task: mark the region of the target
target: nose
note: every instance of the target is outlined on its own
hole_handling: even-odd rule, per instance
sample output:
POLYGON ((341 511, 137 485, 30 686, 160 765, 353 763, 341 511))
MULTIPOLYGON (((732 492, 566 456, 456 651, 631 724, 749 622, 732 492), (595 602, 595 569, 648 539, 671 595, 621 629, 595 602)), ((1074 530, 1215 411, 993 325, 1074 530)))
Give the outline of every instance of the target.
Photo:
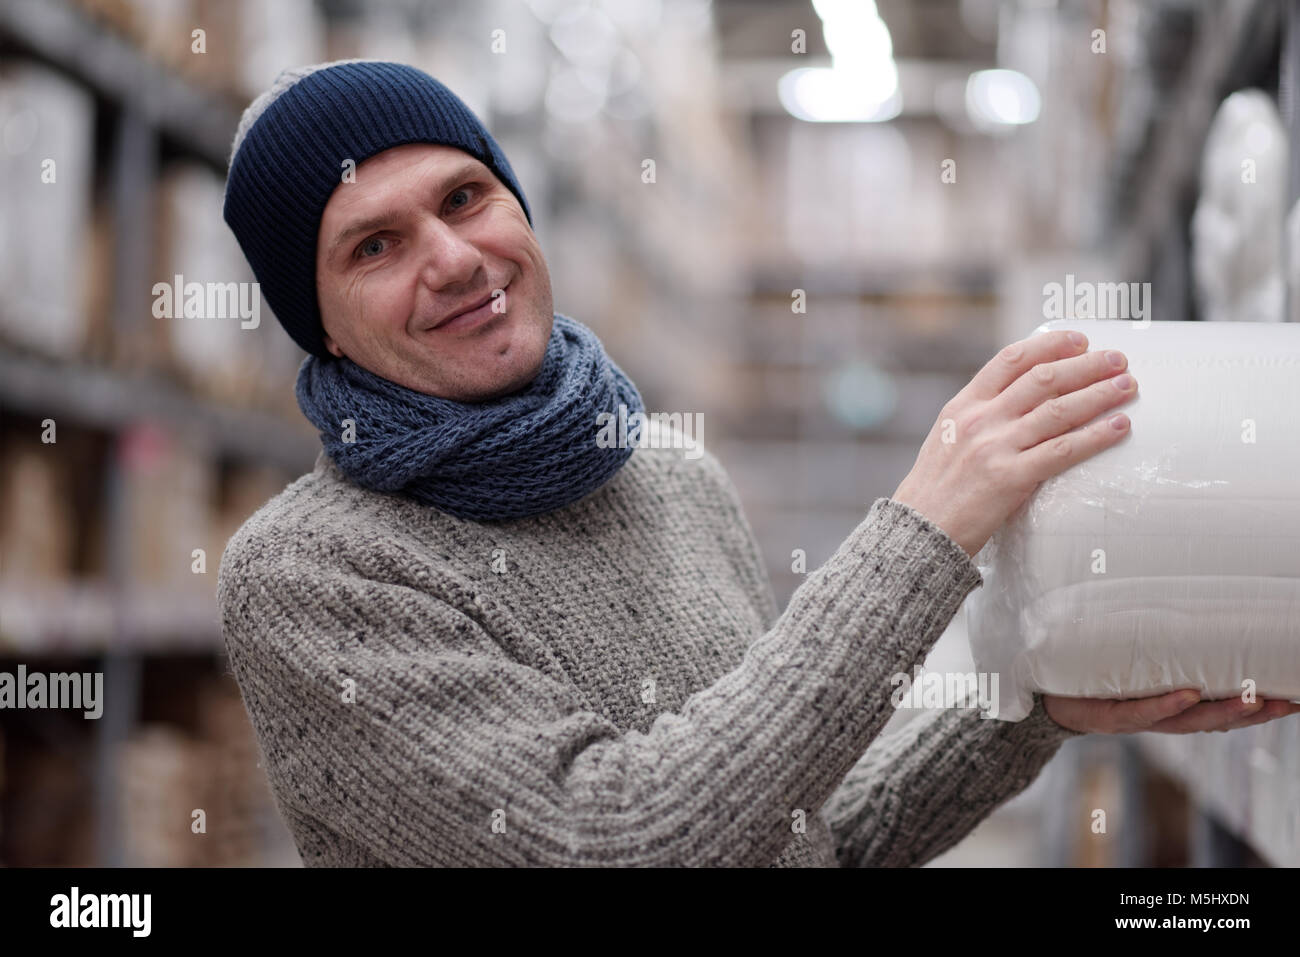
POLYGON ((421 262, 421 279, 431 289, 435 291, 449 285, 460 285, 468 283, 483 264, 483 255, 475 245, 438 217, 430 216, 423 221, 419 237, 423 258, 421 262))

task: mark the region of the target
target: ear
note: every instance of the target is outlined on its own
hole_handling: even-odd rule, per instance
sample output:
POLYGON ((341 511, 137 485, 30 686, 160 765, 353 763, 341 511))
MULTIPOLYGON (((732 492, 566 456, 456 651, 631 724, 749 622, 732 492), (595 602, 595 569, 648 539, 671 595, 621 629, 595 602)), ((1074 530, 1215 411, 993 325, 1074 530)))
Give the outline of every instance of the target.
POLYGON ((323 337, 324 344, 329 352, 336 357, 343 357, 343 353, 340 347, 333 340, 327 332, 323 337))

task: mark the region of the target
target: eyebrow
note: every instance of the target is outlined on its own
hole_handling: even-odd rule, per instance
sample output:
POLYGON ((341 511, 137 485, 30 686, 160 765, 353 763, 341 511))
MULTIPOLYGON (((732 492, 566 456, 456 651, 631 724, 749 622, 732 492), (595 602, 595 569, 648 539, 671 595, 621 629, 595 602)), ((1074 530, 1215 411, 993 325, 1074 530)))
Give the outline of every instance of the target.
MULTIPOLYGON (((405 214, 405 210, 390 208, 375 215, 355 221, 337 234, 329 247, 325 262, 332 262, 340 247, 353 237, 382 228, 405 214)), ((463 164, 441 179, 435 186, 434 191, 440 194, 450 187, 453 183, 467 177, 480 174, 483 168, 481 163, 472 160, 463 164)))

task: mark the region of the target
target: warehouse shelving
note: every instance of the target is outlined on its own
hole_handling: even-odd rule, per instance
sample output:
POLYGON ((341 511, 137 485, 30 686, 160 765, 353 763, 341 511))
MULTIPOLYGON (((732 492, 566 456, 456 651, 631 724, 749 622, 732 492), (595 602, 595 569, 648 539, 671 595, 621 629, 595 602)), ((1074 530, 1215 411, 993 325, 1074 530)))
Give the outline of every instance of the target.
POLYGON ((1272 0, 1234 0, 1206 5, 1171 104, 1148 118, 1152 134, 1150 146, 1116 171, 1118 201, 1136 203, 1135 210, 1121 212, 1125 227, 1117 240, 1119 261, 1139 273, 1149 272, 1154 266, 1157 245, 1168 232, 1182 198, 1194 187, 1202 146, 1226 81, 1260 53, 1278 33, 1285 5, 1272 0))
MULTIPOLYGON (((150 702, 148 674, 177 662, 203 662, 195 672, 231 684, 222 661, 218 613, 213 596, 219 557, 215 535, 209 545, 206 571, 190 589, 134 581, 128 566, 135 535, 128 463, 131 437, 157 427, 223 477, 246 466, 290 479, 310 469, 320 445, 308 423, 259 405, 259 398, 189 383, 171 356, 88 348, 85 354, 51 355, 0 334, 0 404, 13 434, 34 435, 45 418, 56 419, 61 449, 66 435, 94 450, 96 492, 94 537, 103 579, 54 581, 48 588, 0 586, 0 661, 83 662, 105 674, 105 695, 125 704, 87 728, 94 736, 92 788, 99 831, 95 862, 112 866, 129 862, 124 833, 107 822, 124 821, 123 774, 116 757, 137 732, 150 702)), ((200 82, 211 62, 163 66, 180 34, 143 38, 149 7, 105 0, 16 0, 0 5, 0 53, 49 68, 90 95, 95 111, 93 191, 107 211, 112 282, 97 334, 112 344, 152 339, 148 296, 161 230, 154 218, 163 171, 175 159, 223 175, 240 111, 255 91, 243 88, 253 63, 240 48, 230 72, 209 87, 200 82)), ((531 173, 528 189, 542 240, 568 253, 552 275, 581 274, 589 248, 564 238, 596 234, 615 269, 635 265, 645 278, 646 299, 656 298, 681 335, 689 326, 693 279, 683 282, 678 269, 689 256, 680 245, 650 241, 639 228, 637 203, 647 199, 656 214, 693 209, 689 200, 726 171, 690 169, 704 180, 667 179, 653 191, 631 195, 621 186, 638 175, 642 151, 634 136, 655 136, 657 119, 607 130, 612 155, 568 156, 553 165, 538 154, 548 121, 539 96, 536 109, 494 118, 494 132, 520 170, 531 173), (571 230, 562 213, 582 205, 581 229, 571 230), (564 188, 568 202, 546 201, 564 188)), ((433 72, 472 102, 491 85, 461 52, 488 20, 513 17, 512 47, 524 49, 523 30, 537 33, 543 66, 560 59, 546 38, 547 27, 520 4, 473 4, 419 12, 425 36, 411 46, 361 6, 320 3, 309 8, 322 30, 319 51, 291 45, 294 57, 385 56, 385 47, 409 51, 411 62, 438 63, 433 72)), ((557 309, 588 318, 614 341, 631 326, 623 319, 630 309, 617 310, 586 285, 556 288, 557 309)), ((638 369, 634 359, 628 366, 651 400, 659 367, 638 369)), ((264 321, 262 335, 281 335, 264 321)), ((627 37, 627 44, 654 42, 642 37, 627 37)), ((278 67, 296 64, 266 55, 278 67)), ((222 35, 238 45, 240 33, 222 35)))
POLYGON ((83 84, 128 113, 140 116, 148 127, 165 137, 176 149, 200 159, 224 175, 231 139, 240 114, 235 106, 181 78, 143 56, 129 41, 96 27, 87 16, 65 0, 8 0, 0 6, 0 37, 12 52, 41 61, 83 84))
MULTIPOLYGON (((85 727, 94 742, 91 777, 98 863, 116 867, 129 861, 123 830, 115 823, 126 820, 122 755, 139 721, 143 674, 148 661, 174 658, 207 660, 206 674, 221 678, 221 638, 213 596, 219 555, 209 556, 207 573, 194 588, 184 590, 132 581, 127 571, 132 530, 126 505, 120 448, 127 435, 143 423, 159 426, 203 452, 214 470, 240 464, 275 467, 288 479, 309 470, 319 447, 309 426, 248 405, 223 404, 203 397, 157 372, 96 364, 78 356, 43 354, 0 337, 0 409, 15 422, 35 428, 47 417, 57 421, 61 439, 69 430, 96 433, 108 441, 100 481, 105 518, 102 564, 106 579, 0 587, 0 656, 12 662, 93 659, 92 670, 104 672, 104 699, 119 704, 85 727)), ((66 0, 13 0, 0 5, 0 49, 8 56, 40 63, 91 92, 99 125, 110 134, 97 138, 94 161, 111 213, 113 259, 110 322, 114 336, 139 330, 147 318, 153 245, 152 192, 163 160, 193 159, 222 177, 239 113, 235 104, 149 59, 127 39, 93 22, 86 12, 66 0)))
POLYGON ((5 622, 0 637, 0 660, 33 654, 44 656, 88 656, 124 651, 140 654, 182 654, 218 652, 222 646, 219 623, 210 597, 163 587, 139 587, 120 592, 102 583, 78 583, 46 588, 0 586, 0 621, 5 622))
POLYGON ((291 473, 308 470, 320 446, 310 429, 269 413, 251 409, 238 409, 197 398, 178 387, 150 379, 141 379, 81 362, 57 360, 25 353, 0 345, 0 402, 9 409, 42 416, 66 416, 77 423, 112 431, 146 419, 160 422, 209 448, 212 453, 256 463, 271 463, 291 473))

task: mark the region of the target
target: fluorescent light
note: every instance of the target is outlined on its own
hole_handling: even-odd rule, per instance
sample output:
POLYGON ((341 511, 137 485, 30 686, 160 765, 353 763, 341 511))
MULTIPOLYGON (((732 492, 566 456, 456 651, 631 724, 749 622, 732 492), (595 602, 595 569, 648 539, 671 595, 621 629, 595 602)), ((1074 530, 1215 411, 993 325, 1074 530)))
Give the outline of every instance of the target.
POLYGON ((810 122, 881 122, 898 116, 901 111, 902 99, 898 89, 896 68, 890 60, 888 67, 893 79, 853 71, 819 68, 803 68, 790 71, 778 80, 778 92, 782 105, 793 117, 810 122))
POLYGON ((806 68, 791 70, 778 80, 778 96, 787 112, 799 119, 812 122, 880 122, 898 116, 902 107, 897 68, 893 58, 892 39, 886 25, 879 16, 874 0, 814 0, 814 8, 823 21, 823 34, 832 58, 832 68, 806 68))
POLYGON ((813 0, 813 7, 819 18, 824 22, 837 19, 850 19, 856 16, 862 15, 878 17, 878 12, 874 0, 813 0))
POLYGON ((1023 125, 1034 122, 1039 116, 1041 101, 1038 89, 1029 77, 1016 71, 1000 69, 973 72, 969 77, 966 86, 966 109, 971 120, 977 127, 988 128, 1023 125))

